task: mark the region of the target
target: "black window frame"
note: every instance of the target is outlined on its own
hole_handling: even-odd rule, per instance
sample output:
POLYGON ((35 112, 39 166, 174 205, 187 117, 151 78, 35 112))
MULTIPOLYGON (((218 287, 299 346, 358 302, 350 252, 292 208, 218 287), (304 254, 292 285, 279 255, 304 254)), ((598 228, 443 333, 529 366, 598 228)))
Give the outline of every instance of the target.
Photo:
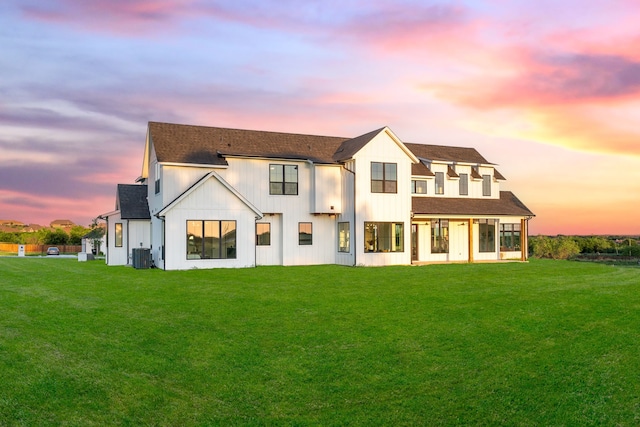
POLYGON ((350 253, 350 222, 338 222, 338 252, 345 253, 350 253), (347 236, 343 238, 343 232, 347 236), (343 246, 343 241, 346 242, 343 246))
POLYGON ((186 220, 186 248, 185 255, 187 260, 227 259, 237 259, 237 220, 186 220), (216 235, 206 236, 207 225, 214 226, 216 222, 218 234, 217 256, 211 251, 211 256, 209 256, 209 248, 214 247, 214 240, 207 242, 207 239, 216 239, 216 235), (189 223, 193 223, 194 227, 198 223, 200 223, 200 235, 190 235, 189 230, 190 230, 189 223), (223 235, 223 225, 233 223, 233 228, 227 233, 223 235), (228 241, 233 243, 232 245, 226 244, 227 240, 226 236, 233 232, 233 239, 228 241), (190 252, 191 247, 194 251, 190 252), (199 237, 200 241, 196 241, 199 237), (198 255, 197 259, 194 255, 198 255))
POLYGON ((449 253, 449 219, 430 219, 431 235, 431 253, 449 253))
POLYGON ((298 222, 298 245, 303 246, 313 245, 313 222, 298 222), (308 232, 305 230, 303 230, 303 226, 307 227, 307 224, 309 228, 308 232))
POLYGON ((156 162, 155 167, 155 180, 154 184, 155 188, 155 194, 159 194, 160 192, 160 180, 161 168, 159 162, 156 162))
POLYGON ((269 164, 269 195, 298 195, 299 189, 299 170, 298 165, 288 164, 269 164), (288 170, 295 170, 295 181, 287 181, 288 176, 291 177, 287 173, 288 170), (275 180, 272 172, 277 168, 281 169, 280 170, 281 179, 275 180), (277 186, 280 186, 278 191, 277 186))
POLYGON ((405 232, 404 227, 404 222, 382 221, 364 221, 364 241, 365 244, 364 253, 400 253, 404 252, 405 248, 404 236, 405 232), (380 227, 389 227, 387 235, 381 235, 378 231, 380 227))
POLYGON ((411 190, 412 194, 424 195, 428 194, 428 182, 427 180, 417 179, 412 179, 411 182, 411 190), (420 187, 425 190, 422 192, 418 192, 418 183, 421 183, 420 187))
POLYGON ((397 163, 383 162, 371 162, 371 166, 370 170, 371 174, 371 193, 385 194, 393 194, 397 193, 398 184, 397 183, 398 179, 397 167, 397 163), (378 177, 379 173, 373 169, 379 166, 381 166, 382 175, 380 180, 378 177), (376 179, 373 179, 375 175, 376 179), (393 180, 391 177, 393 175, 393 180))
POLYGON ((478 219, 478 244, 479 252, 484 253, 492 253, 496 252, 496 225, 497 221, 494 219, 478 219))
POLYGON ((256 222, 256 246, 271 246, 271 223, 265 222, 256 222), (260 232, 259 228, 264 228, 266 225, 266 231, 260 232))
POLYGON ((522 228, 520 223, 500 223, 500 251, 521 251, 522 228))

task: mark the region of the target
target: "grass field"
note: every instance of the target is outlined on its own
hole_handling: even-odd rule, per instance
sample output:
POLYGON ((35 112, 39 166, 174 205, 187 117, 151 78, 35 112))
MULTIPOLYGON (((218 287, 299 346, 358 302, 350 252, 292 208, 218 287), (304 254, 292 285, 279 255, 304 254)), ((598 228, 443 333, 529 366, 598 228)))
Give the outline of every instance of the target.
POLYGON ((440 265, 418 267, 354 268, 328 266, 170 272, 105 266, 102 262, 80 263, 71 259, 27 258, 0 258, 0 425, 61 425, 65 426, 138 425, 442 425, 537 426, 640 425, 640 269, 560 261, 500 264, 440 265))

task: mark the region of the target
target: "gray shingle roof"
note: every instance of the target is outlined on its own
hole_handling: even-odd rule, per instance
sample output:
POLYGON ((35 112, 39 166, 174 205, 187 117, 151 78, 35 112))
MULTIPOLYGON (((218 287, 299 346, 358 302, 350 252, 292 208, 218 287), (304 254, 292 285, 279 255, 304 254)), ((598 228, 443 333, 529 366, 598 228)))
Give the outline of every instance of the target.
POLYGON ((511 191, 501 191, 499 199, 452 198, 440 197, 412 197, 412 210, 415 214, 430 215, 495 215, 518 216, 530 216, 534 215, 511 191))
POLYGON ((117 199, 122 219, 150 219, 150 213, 147 198, 147 185, 118 184, 117 189, 117 199))

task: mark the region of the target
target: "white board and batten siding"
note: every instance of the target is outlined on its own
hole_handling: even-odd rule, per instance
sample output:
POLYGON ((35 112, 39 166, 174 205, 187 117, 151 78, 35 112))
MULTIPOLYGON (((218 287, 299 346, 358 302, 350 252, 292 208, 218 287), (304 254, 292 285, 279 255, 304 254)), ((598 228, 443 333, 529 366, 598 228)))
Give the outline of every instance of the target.
POLYGON ((164 268, 171 270, 180 270, 196 268, 243 267, 255 266, 255 229, 256 213, 227 188, 212 176, 165 212, 165 253, 164 268), (187 220, 203 220, 236 221, 236 259, 187 259, 187 220))
POLYGON ((385 132, 381 132, 359 151, 354 155, 356 172, 355 177, 355 207, 356 211, 355 230, 356 239, 351 243, 355 246, 356 254, 356 264, 374 266, 411 264, 411 206, 410 181, 412 160, 404 150, 385 132), (364 222, 394 222, 403 224, 404 240, 404 252, 365 252, 364 227, 364 222), (371 193, 371 162, 396 163, 397 167, 397 193, 371 193))

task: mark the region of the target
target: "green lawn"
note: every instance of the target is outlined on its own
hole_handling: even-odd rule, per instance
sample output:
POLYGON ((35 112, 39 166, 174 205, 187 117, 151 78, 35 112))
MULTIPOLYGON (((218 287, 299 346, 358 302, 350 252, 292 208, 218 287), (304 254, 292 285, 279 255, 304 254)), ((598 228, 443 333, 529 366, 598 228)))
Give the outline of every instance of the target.
POLYGON ((29 258, 0 258, 0 425, 61 425, 66 426, 139 425, 436 425, 539 426, 640 425, 640 270, 567 261, 376 268, 353 268, 328 266, 168 272, 106 266, 101 262, 29 258))

